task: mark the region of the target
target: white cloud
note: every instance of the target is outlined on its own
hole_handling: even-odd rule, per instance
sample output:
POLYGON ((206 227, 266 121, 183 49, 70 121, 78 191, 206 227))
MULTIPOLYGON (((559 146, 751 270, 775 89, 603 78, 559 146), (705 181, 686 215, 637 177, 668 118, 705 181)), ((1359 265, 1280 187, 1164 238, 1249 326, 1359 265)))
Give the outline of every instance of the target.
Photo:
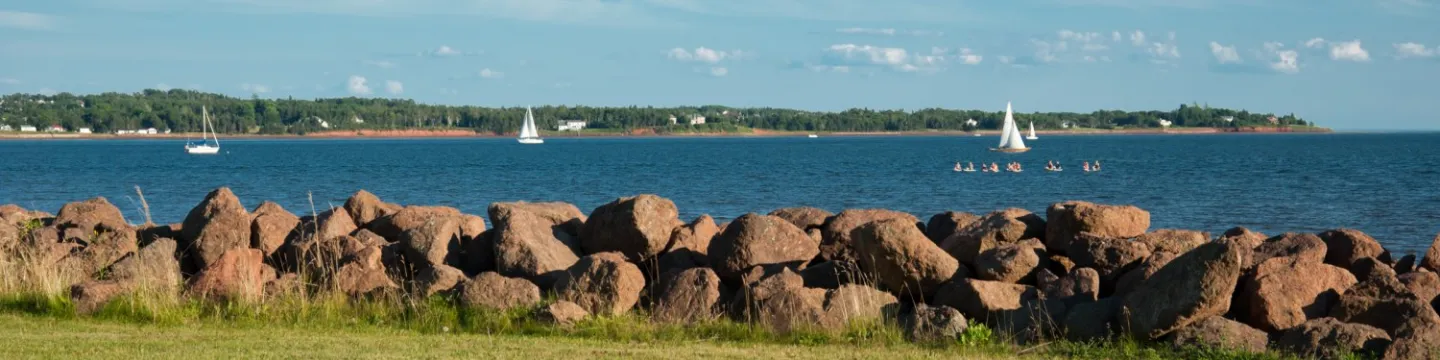
POLYGON ((363 62, 365 65, 378 67, 381 68, 392 68, 396 66, 393 62, 381 60, 379 61, 367 60, 363 62))
POLYGON ((997 56, 997 60, 1002 63, 1005 64, 1010 64, 1014 62, 1015 58, 1011 56, 997 56))
POLYGON ((722 77, 728 75, 728 69, 724 67, 711 67, 709 70, 710 75, 717 77, 722 77))
POLYGON ((460 55, 461 53, 457 50, 446 45, 442 45, 437 49, 432 52, 433 55, 440 56, 451 56, 460 55))
POLYGON ((503 78, 505 74, 502 72, 493 70, 488 68, 485 68, 480 71, 478 75, 482 78, 491 79, 503 78))
POLYGON ((403 84, 399 81, 391 80, 387 80, 385 84, 386 91, 391 94, 396 95, 400 94, 404 92, 404 88, 403 84))
POLYGON ((53 16, 43 14, 0 10, 0 27, 4 27, 28 30, 50 30, 54 28, 56 22, 53 16))
POLYGON ((13 85, 17 85, 22 83, 20 80, 12 78, 0 78, 0 84, 13 85))
POLYGON ((848 28, 835 29, 837 33, 852 34, 877 35, 890 36, 901 35, 918 36, 942 36, 943 32, 924 30, 900 30, 893 28, 867 28, 854 27, 848 28))
POLYGON ((1277 60, 1269 65, 1274 70, 1284 73, 1293 74, 1299 72, 1298 57, 1298 53, 1293 50, 1282 50, 1275 53, 1277 60))
POLYGON ((1073 41, 1081 44, 1080 49, 1087 52, 1095 52, 1105 50, 1109 48, 1104 42, 1106 37, 1097 32, 1077 32, 1069 30, 1061 30, 1056 34, 1061 42, 1068 42, 1073 41))
POLYGON ((1359 40, 1345 42, 1334 42, 1331 46, 1330 51, 1330 55, 1333 60, 1343 61, 1364 62, 1368 62, 1370 59, 1369 53, 1362 46, 1359 40))
POLYGON ((172 89, 173 88, 169 85, 164 83, 160 83, 155 86, 155 89, 162 91, 168 91, 172 89))
POLYGON ((696 48, 693 52, 683 48, 673 48, 667 53, 667 57, 673 59, 680 61, 693 61, 714 64, 737 55, 739 51, 730 52, 711 49, 703 47, 696 48))
POLYGON ((240 85, 240 88, 245 91, 255 94, 261 94, 270 92, 270 88, 268 86, 257 84, 244 83, 240 85))
POLYGON ((1209 44, 1213 55, 1220 64, 1237 63, 1243 62, 1236 50, 1233 46, 1225 46, 1213 41, 1209 44))
POLYGON ((1303 43, 1305 47, 1310 48, 1316 49, 1321 48, 1325 45, 1326 41, 1325 39, 1318 37, 1306 41, 1303 43))
POLYGON ((1144 46, 1146 43, 1146 35, 1143 31, 1137 30, 1129 34, 1129 38, 1132 44, 1136 46, 1144 46))
POLYGON ((58 92, 55 90, 48 88, 43 88, 38 91, 39 94, 46 96, 52 96, 57 94, 58 92))
POLYGON ((371 89, 367 84, 367 79, 364 77, 356 75, 349 76, 347 83, 347 91, 354 95, 368 95, 372 93, 371 89))
POLYGON ((845 66, 815 65, 811 65, 806 67, 812 71, 819 72, 828 72, 845 73, 849 73, 851 69, 849 66, 845 66))
POLYGON ((1403 59, 1408 58, 1425 58, 1434 57, 1440 54, 1440 47, 1434 48, 1429 48, 1422 44, 1411 42, 1392 44, 1396 50, 1397 58, 1403 59))
POLYGON ((941 48, 932 48, 930 54, 909 51, 903 48, 894 48, 869 45, 845 44, 835 44, 826 49, 827 65, 850 66, 872 66, 887 67, 897 71, 906 72, 932 72, 942 70, 945 64, 953 60, 977 62, 982 58, 969 49, 961 49, 959 55, 953 56, 948 55, 948 50, 941 48))
POLYGON ((1276 52, 1285 47, 1284 43, 1276 42, 1265 42, 1262 47, 1268 52, 1276 52))
POLYGON ((1112 34, 1112 42, 1116 42, 1117 43, 1122 41, 1122 34, 1118 31, 1113 31, 1112 34))
POLYGON ((958 57, 959 61, 964 64, 969 65, 975 65, 980 64, 983 60, 983 56, 973 53, 971 49, 966 48, 962 48, 958 57))

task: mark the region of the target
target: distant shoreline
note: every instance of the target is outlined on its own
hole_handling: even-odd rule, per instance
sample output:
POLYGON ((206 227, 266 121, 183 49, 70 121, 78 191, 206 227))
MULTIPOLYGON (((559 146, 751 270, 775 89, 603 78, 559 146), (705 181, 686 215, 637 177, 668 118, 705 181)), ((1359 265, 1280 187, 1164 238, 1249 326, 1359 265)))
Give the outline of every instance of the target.
MULTIPOLYGON (((643 137, 666 138, 711 137, 802 137, 812 133, 822 137, 889 136, 915 137, 920 136, 991 137, 1000 135, 998 130, 964 131, 891 131, 869 132, 814 132, 755 129, 750 132, 721 132, 657 133, 650 129, 638 129, 628 132, 594 132, 572 133, 546 132, 541 135, 545 138, 639 138, 643 137)), ((444 130, 374 130, 332 131, 304 134, 237 134, 221 135, 222 139, 448 139, 471 138, 513 138, 515 134, 484 133, 458 129, 444 130)), ((1276 128, 1251 128, 1233 131, 1217 128, 1139 129, 1104 130, 1098 129, 1068 130, 1037 130, 1035 135, 1050 136, 1137 135, 1202 135, 1225 134, 1303 134, 1334 133, 1332 129, 1315 127, 1282 129, 1276 128)), ((0 134, 0 141, 7 140, 118 140, 199 139, 199 133, 181 133, 134 135, 57 133, 32 133, 6 132, 0 134)))

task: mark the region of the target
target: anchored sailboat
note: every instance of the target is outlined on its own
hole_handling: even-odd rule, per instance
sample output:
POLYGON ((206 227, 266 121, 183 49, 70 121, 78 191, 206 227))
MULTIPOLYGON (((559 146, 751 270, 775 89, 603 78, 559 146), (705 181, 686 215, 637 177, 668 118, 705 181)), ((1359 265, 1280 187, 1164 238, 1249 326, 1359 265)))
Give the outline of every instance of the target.
POLYGON ((213 129, 208 116, 208 112, 205 106, 202 106, 202 137, 201 142, 197 144, 187 141, 185 147, 187 154, 218 154, 219 148, 218 137, 215 136, 213 129), (214 145, 206 143, 207 128, 211 129, 208 133, 209 137, 214 140, 214 145))
POLYGON ((544 140, 539 137, 531 109, 527 106, 523 124, 517 141, 522 144, 542 144, 544 140))
POLYGON ((995 151, 1009 153, 1018 153, 1030 150, 1024 143, 1022 136, 1014 120, 1012 110, 1011 103, 1007 102, 1007 107, 1002 128, 1001 139, 998 148, 992 148, 991 151, 995 151))
POLYGON ((1036 135, 1035 130, 1033 125, 1033 121, 1032 120, 1029 124, 1029 132, 1027 138, 1026 136, 1026 140, 1035 140, 1039 138, 1036 135))

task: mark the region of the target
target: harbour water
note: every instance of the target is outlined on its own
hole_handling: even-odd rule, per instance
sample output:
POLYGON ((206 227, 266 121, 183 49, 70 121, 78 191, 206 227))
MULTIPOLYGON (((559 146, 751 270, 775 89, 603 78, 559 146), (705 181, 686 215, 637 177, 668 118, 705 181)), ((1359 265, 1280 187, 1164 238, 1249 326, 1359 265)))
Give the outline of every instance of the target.
POLYGON ((300 215, 324 207, 339 205, 357 189, 367 189, 390 203, 451 206, 483 216, 489 203, 515 200, 572 202, 585 211, 621 196, 651 192, 674 200, 685 220, 704 213, 724 221, 749 212, 766 212, 784 206, 814 206, 837 212, 847 208, 885 208, 910 212, 922 218, 950 209, 981 213, 1016 206, 1043 214, 1046 206, 1066 199, 1137 205, 1152 212, 1152 228, 1182 228, 1218 232, 1237 225, 1268 233, 1313 232, 1340 227, 1362 229, 1393 250, 1424 253, 1440 226, 1440 134, 1411 134, 1174 135, 1046 136, 1025 143, 1034 149, 1022 154, 993 153, 996 137, 942 136, 925 137, 593 138, 551 138, 542 145, 520 145, 512 139, 269 139, 223 140, 220 155, 187 155, 182 140, 102 140, 0 141, 0 202, 53 212, 66 202, 104 195, 123 210, 131 222, 143 222, 135 186, 142 188, 155 223, 178 222, 211 189, 228 185, 250 209, 269 199, 300 215), (982 163, 1018 161, 1025 165, 1024 173, 953 173, 955 161, 982 163), (1082 173, 1081 161, 1102 161, 1103 172, 1082 173), (1049 159, 1063 163, 1065 172, 1042 171, 1049 159))

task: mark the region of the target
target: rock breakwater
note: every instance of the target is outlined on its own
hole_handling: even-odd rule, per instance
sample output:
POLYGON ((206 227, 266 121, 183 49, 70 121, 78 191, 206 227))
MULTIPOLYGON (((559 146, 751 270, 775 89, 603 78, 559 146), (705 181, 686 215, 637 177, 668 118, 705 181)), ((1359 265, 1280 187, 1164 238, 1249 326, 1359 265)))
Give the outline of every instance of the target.
POLYGON ((881 321, 900 325, 908 337, 929 342, 958 336, 972 320, 1025 342, 1062 338, 1082 341, 1127 336, 1161 344, 1210 346, 1243 351, 1282 351, 1308 357, 1355 353, 1394 359, 1436 358, 1440 342, 1440 236, 1424 258, 1396 257, 1365 233, 1351 229, 1269 236, 1238 227, 1217 235, 1181 229, 1150 229, 1150 213, 1138 207, 1077 202, 1056 203, 1043 214, 1007 208, 987 214, 948 212, 927 217, 881 209, 849 209, 836 214, 821 209, 801 207, 746 214, 719 225, 709 216, 681 220, 673 201, 649 194, 617 199, 588 213, 563 202, 515 202, 490 204, 486 219, 448 207, 393 204, 361 189, 340 207, 299 215, 266 201, 249 211, 227 187, 206 195, 180 223, 131 225, 105 197, 66 204, 55 214, 8 205, 0 206, 0 250, 13 278, 42 273, 68 290, 77 311, 90 312, 125 294, 144 291, 214 301, 264 302, 296 288, 361 297, 386 295, 447 298, 461 306, 495 309, 537 308, 535 317, 563 325, 587 317, 641 312, 657 322, 683 324, 724 318, 758 324, 780 332, 802 329, 839 329, 854 321, 881 321), (540 305, 548 295, 558 302, 540 305))

